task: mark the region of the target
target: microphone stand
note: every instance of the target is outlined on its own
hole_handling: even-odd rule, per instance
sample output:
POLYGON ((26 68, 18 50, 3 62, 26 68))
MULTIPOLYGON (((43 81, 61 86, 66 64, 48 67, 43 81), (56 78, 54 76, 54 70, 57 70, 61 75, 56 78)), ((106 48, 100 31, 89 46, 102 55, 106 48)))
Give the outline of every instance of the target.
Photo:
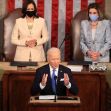
POLYGON ((63 45, 64 41, 69 40, 67 39, 71 39, 70 38, 69 34, 66 34, 66 35, 62 41, 59 47, 60 50, 62 45, 63 45))
POLYGON ((59 49, 60 49, 65 40, 65 38, 64 38, 59 47, 59 49))
POLYGON ((56 84, 57 76, 54 76, 55 84, 55 90, 56 88, 55 92, 54 101, 55 103, 57 99, 56 97, 57 95, 57 91, 56 84))

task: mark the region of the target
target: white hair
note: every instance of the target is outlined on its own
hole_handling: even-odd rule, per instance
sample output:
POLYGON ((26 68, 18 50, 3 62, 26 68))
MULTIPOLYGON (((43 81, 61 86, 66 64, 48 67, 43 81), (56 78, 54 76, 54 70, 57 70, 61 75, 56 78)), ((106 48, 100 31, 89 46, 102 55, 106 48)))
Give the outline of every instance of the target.
POLYGON ((48 60, 48 56, 53 53, 59 53, 61 57, 61 53, 59 48, 55 47, 50 47, 52 48, 48 49, 47 54, 47 58, 48 60))

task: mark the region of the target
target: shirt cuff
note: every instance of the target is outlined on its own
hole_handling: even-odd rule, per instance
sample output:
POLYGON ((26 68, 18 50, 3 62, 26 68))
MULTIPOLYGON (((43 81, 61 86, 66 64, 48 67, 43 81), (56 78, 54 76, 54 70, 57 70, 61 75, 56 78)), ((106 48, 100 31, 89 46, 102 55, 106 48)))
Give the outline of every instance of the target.
POLYGON ((45 88, 45 86, 43 86, 40 82, 40 86, 41 90, 45 88))
POLYGON ((69 84, 66 86, 69 90, 71 87, 71 83, 69 81, 69 84))

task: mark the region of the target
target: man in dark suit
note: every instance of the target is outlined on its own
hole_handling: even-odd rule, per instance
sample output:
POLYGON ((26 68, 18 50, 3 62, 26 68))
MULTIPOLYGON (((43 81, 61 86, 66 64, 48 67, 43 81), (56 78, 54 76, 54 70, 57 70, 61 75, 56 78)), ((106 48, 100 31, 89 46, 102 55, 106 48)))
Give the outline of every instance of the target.
POLYGON ((73 80, 72 74, 70 69, 62 65, 60 65, 61 60, 61 56, 60 51, 58 48, 53 48, 55 47, 48 49, 47 56, 48 64, 41 67, 36 70, 36 73, 33 85, 32 84, 31 95, 33 96, 38 94, 43 95, 54 95, 55 93, 59 96, 66 96, 66 89, 70 89, 69 90, 72 94, 77 95, 78 93, 78 88, 76 84, 74 78, 73 80), (54 76, 54 80, 53 78, 54 76), (54 82, 55 80, 55 84, 54 82))

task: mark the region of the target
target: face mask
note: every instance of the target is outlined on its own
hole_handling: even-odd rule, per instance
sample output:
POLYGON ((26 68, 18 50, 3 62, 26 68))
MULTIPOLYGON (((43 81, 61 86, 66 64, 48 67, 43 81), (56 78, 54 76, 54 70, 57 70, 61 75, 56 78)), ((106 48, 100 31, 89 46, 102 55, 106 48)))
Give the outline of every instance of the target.
POLYGON ((35 15, 35 11, 26 11, 27 16, 31 17, 35 15))
POLYGON ((99 17, 98 15, 90 14, 89 15, 89 16, 92 22, 93 21, 97 21, 99 17))

